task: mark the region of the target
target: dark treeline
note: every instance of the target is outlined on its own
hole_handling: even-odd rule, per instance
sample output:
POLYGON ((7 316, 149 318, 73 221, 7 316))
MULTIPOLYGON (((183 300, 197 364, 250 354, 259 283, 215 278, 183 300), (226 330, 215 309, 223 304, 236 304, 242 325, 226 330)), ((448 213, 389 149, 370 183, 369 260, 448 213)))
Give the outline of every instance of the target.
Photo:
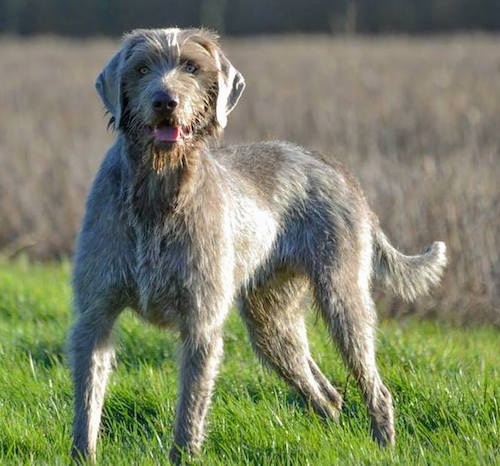
POLYGON ((500 0, 178 0, 0 0, 0 33, 20 34, 24 35, 50 33, 78 36, 103 35, 119 35, 124 31, 137 27, 206 25, 228 35, 291 32, 353 33, 405 32, 410 33, 474 30, 500 30, 500 0))

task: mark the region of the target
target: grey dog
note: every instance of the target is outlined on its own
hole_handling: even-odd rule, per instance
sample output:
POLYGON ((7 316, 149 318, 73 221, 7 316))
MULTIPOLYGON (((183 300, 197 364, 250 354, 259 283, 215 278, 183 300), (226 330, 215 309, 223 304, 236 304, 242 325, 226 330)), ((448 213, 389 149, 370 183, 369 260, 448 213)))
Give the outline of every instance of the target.
POLYGON ((382 445, 395 443, 392 397, 379 376, 375 358, 374 336, 376 317, 369 286, 373 277, 410 301, 439 281, 446 262, 445 244, 436 241, 422 255, 404 256, 389 244, 355 179, 338 163, 290 143, 266 142, 222 148, 209 143, 218 139, 244 88, 244 79, 223 54, 214 34, 203 29, 136 30, 125 37, 121 48, 97 78, 96 85, 118 137, 106 155, 91 188, 76 250, 73 280, 76 321, 69 336, 75 401, 73 457, 94 458, 106 384, 112 360, 111 329, 124 307, 134 308, 143 319, 180 332, 180 389, 170 461, 178 463, 201 449, 206 416, 223 347, 222 326, 232 304, 236 302, 257 356, 295 388, 319 415, 336 419, 342 404, 341 396, 309 355, 302 298, 310 288, 314 303, 361 390, 371 421, 373 438, 382 445))

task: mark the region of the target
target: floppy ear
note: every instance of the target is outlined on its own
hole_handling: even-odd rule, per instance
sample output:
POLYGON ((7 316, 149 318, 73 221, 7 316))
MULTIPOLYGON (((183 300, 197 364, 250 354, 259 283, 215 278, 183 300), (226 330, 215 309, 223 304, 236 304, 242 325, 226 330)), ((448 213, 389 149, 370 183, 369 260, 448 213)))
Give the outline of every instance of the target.
POLYGON ((219 49, 217 52, 217 57, 219 64, 218 87, 218 92, 216 106, 216 117, 219 124, 222 128, 225 128, 227 124, 227 116, 235 107, 245 87, 245 81, 242 75, 229 61, 219 49))
POLYGON ((124 59, 124 53, 123 48, 118 52, 116 53, 106 65, 97 78, 95 82, 95 87, 107 111, 112 115, 114 124, 114 129, 118 129, 122 113, 121 94, 121 72, 124 59))

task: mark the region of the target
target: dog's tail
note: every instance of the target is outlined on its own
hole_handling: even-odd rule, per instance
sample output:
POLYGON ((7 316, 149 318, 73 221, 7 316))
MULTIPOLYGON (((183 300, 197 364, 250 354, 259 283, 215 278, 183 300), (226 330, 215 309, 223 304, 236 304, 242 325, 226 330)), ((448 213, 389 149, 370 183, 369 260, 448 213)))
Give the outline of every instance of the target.
POLYGON ((397 294, 409 301, 413 300, 419 295, 428 293, 430 287, 439 282, 447 262, 445 243, 438 241, 427 247, 422 255, 408 256, 403 254, 393 247, 380 228, 375 227, 374 236, 373 267, 375 278, 383 284, 389 287, 397 294))

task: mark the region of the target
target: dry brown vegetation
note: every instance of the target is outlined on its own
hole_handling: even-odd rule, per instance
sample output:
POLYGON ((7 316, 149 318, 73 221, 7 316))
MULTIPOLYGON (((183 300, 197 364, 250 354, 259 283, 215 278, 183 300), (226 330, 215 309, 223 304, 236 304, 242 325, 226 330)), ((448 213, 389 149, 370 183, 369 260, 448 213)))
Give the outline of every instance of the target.
MULTIPOLYGON (((429 39, 292 37, 247 39, 223 42, 232 60, 246 76, 247 89, 238 108, 233 113, 225 138, 229 142, 275 138, 291 140, 334 156, 343 161, 360 179, 371 203, 393 243, 410 254, 433 240, 445 240, 449 248, 450 264, 441 288, 413 308, 381 294, 379 309, 389 315, 400 315, 414 311, 426 316, 435 315, 456 322, 487 321, 500 324, 500 52, 497 36, 454 36, 429 39)), ((0 248, 6 256, 26 253, 39 259, 70 255, 90 181, 113 135, 107 132, 104 111, 93 89, 93 80, 116 46, 115 42, 104 40, 74 42, 53 38, 21 41, 3 38, 0 42, 0 67, 2 71, 0 95, 0 248)))

